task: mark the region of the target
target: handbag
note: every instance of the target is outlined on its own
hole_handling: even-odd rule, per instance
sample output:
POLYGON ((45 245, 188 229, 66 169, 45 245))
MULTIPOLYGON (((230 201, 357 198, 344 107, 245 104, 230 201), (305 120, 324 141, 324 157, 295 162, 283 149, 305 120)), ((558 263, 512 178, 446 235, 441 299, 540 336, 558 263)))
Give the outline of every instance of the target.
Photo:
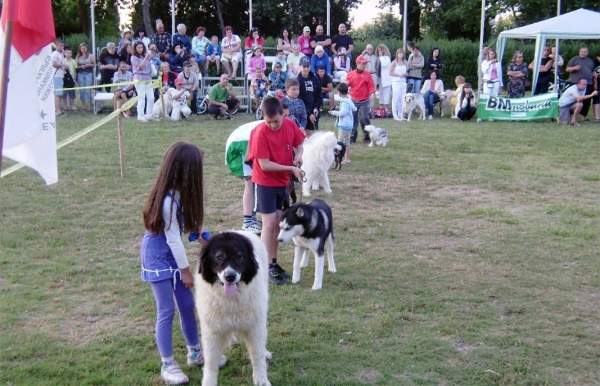
POLYGON ((75 87, 75 82, 69 70, 67 69, 66 68, 63 80, 63 87, 66 88, 71 88, 75 87))

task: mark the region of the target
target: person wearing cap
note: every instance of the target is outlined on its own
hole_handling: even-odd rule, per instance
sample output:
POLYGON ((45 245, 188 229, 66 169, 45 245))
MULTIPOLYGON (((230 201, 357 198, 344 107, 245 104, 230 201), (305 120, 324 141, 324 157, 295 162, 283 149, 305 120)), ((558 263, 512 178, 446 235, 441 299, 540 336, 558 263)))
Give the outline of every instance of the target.
POLYGON ((185 87, 185 82, 180 78, 176 78, 175 83, 176 89, 170 88, 167 93, 172 102, 171 120, 176 121, 180 120, 182 116, 186 118, 190 116, 192 112, 188 104, 191 99, 191 94, 185 87))
POLYGON ((334 71, 333 75, 335 80, 341 83, 345 83, 347 75, 351 70, 351 60, 347 55, 345 47, 341 47, 338 52, 333 61, 334 63, 334 71))
POLYGON ((193 71, 192 70, 192 63, 188 60, 183 63, 183 71, 177 76, 176 83, 179 79, 183 84, 183 88, 187 90, 190 94, 192 103, 191 111, 196 114, 197 108, 196 110, 197 94, 200 80, 200 76, 193 71))
POLYGON ((298 44, 300 52, 304 55, 310 58, 311 57, 313 53, 313 49, 311 46, 311 31, 310 27, 306 26, 303 28, 303 32, 302 34, 298 39, 298 44))
POLYGON ((331 64, 329 57, 325 52, 323 46, 317 45, 314 50, 314 55, 312 56, 310 61, 311 65, 311 71, 315 74, 318 67, 324 67, 327 75, 331 75, 331 64))
POLYGON ((299 97, 304 102, 308 117, 307 124, 305 128, 307 131, 307 135, 318 129, 319 112, 322 104, 321 93, 321 86, 318 77, 310 71, 310 64, 308 60, 302 60, 302 70, 297 79, 299 83, 300 91, 299 97))
POLYGON ((237 71, 239 64, 242 59, 241 44, 241 40, 238 35, 234 35, 232 26, 225 26, 225 35, 221 42, 221 49, 222 51, 221 62, 230 78, 235 78, 237 75, 237 71))
POLYGON ((285 83, 287 78, 287 74, 282 69, 281 63, 274 63, 273 71, 269 75, 269 81, 271 85, 271 90, 277 91, 278 90, 285 90, 285 83))
POLYGON ((358 123, 360 122, 364 135, 364 141, 369 142, 369 134, 363 129, 370 124, 369 114, 371 102, 376 91, 371 74, 366 71, 366 67, 370 60, 360 54, 356 59, 357 68, 348 74, 346 81, 350 89, 350 96, 357 109, 354 113, 353 133, 351 140, 355 144, 358 134, 358 123))
POLYGON ((335 54, 342 47, 346 48, 347 54, 351 59, 352 55, 352 52, 354 48, 354 44, 353 40, 347 33, 347 28, 345 24, 341 23, 338 28, 338 34, 333 37, 332 42, 332 50, 335 54))
POLYGON ((131 43, 132 41, 132 37, 133 31, 129 28, 125 28, 123 32, 119 41, 117 51, 121 52, 124 47, 126 43, 131 43))
POLYGON ((177 33, 173 35, 173 45, 180 44, 182 48, 186 51, 186 55, 190 55, 192 51, 191 39, 187 35, 187 29, 184 23, 178 24, 176 29, 177 33))

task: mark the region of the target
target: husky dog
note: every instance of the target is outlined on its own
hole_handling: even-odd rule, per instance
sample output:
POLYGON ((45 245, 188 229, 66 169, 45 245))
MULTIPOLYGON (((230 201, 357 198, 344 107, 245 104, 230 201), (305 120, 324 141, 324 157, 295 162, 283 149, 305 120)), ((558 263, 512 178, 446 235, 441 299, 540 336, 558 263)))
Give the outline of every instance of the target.
POLYGON ((342 166, 342 162, 345 156, 346 150, 346 146, 343 142, 339 141, 337 143, 338 147, 334 150, 335 157, 335 161, 334 170, 341 170, 342 166))
POLYGON ((328 270, 332 273, 336 272, 334 257, 334 240, 332 211, 328 204, 321 200, 316 199, 307 204, 299 203, 292 206, 283 213, 278 237, 278 241, 283 243, 293 240, 295 246, 292 279, 292 283, 299 283, 301 275, 301 268, 308 266, 308 252, 311 251, 315 257, 315 277, 312 289, 317 290, 322 288, 324 265, 324 255, 326 249, 328 260, 328 270))
POLYGON ((385 129, 376 127, 372 125, 366 125, 365 129, 369 134, 370 142, 369 147, 373 147, 375 145, 385 147, 388 142, 388 134, 385 129))
POLYGON ((424 120, 426 119, 426 112, 424 99, 422 95, 418 93, 407 93, 404 98, 405 100, 405 106, 404 108, 407 114, 407 120, 410 122, 413 111, 418 107, 421 113, 421 119, 424 120))
POLYGON ((302 168, 305 174, 305 180, 302 185, 303 196, 309 197, 311 194, 311 190, 318 190, 322 184, 325 193, 332 193, 328 173, 335 160, 334 150, 339 147, 334 132, 315 132, 303 143, 302 168))
POLYGON ((267 376, 267 361, 272 355, 266 350, 267 334, 268 289, 268 259, 264 244, 256 235, 245 231, 231 231, 214 235, 203 249, 200 259, 199 272, 195 277, 196 303, 202 332, 201 336, 205 362, 204 364, 202 386, 217 386, 218 381, 219 361, 224 351, 237 336, 246 344, 252 366, 254 385, 271 386, 267 376))

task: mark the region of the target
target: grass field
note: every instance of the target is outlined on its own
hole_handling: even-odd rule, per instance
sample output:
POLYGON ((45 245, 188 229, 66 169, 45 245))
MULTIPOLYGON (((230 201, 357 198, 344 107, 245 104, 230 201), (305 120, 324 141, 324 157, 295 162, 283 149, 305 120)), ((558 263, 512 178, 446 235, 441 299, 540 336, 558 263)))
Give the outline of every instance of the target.
MULTIPOLYGON (((275 358, 269 370, 273 385, 600 385, 600 125, 586 124, 574 129, 548 124, 461 123, 448 120, 402 124, 388 120, 376 122, 389 129, 391 141, 386 149, 370 149, 361 144, 352 148, 352 164, 331 175, 334 194, 326 198, 334 208, 338 274, 326 274, 323 291, 311 292, 313 261, 300 285, 271 288, 269 347, 275 358)), ((204 116, 185 123, 125 123, 126 178, 119 178, 115 129, 109 124, 59 152, 60 183, 47 188, 35 173, 25 169, 0 181, 0 385, 160 385, 153 333, 154 305, 149 287, 139 280, 138 245, 143 230, 140 212, 166 147, 177 139, 197 143, 206 152, 206 227, 214 232, 240 226, 242 183, 228 174, 223 161, 224 141, 233 128, 248 118, 244 114, 233 121, 208 121, 204 116)), ((221 373, 221 385, 250 385, 251 371, 245 351, 237 345, 228 353, 231 362, 221 373)), ((59 119, 60 139, 96 121, 97 116, 76 115, 59 119)), ((176 358, 184 360, 183 341, 176 327, 176 358)), ((291 247, 284 247, 281 262, 285 268, 291 268, 291 247)), ((201 382, 201 369, 186 370, 195 386, 201 382)), ((332 128, 333 121, 325 120, 321 127, 332 128)))

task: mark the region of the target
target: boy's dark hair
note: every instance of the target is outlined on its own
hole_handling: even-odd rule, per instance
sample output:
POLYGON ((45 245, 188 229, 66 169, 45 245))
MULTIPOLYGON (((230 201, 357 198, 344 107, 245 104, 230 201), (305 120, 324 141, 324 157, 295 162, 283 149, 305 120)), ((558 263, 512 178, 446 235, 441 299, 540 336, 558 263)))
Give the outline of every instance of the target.
POLYGON ((287 79, 285 83, 285 86, 286 90, 291 87, 295 86, 299 86, 299 84, 298 80, 294 78, 295 79, 287 79))
MULTIPOLYGON (((177 208, 177 218, 182 232, 198 232, 202 227, 204 213, 203 208, 203 155, 199 148, 192 144, 184 142, 177 142, 168 149, 151 192, 145 204, 143 212, 144 225, 147 230, 154 233, 161 233, 172 224, 165 224, 163 217, 163 201, 170 191, 176 191, 180 193, 180 198, 177 208)), ((172 214, 175 204, 170 208, 172 214)))
POLYGON ((338 92, 343 95, 347 95, 349 90, 348 85, 345 83, 340 83, 337 88, 338 92))
POLYGON ((263 115, 270 118, 283 114, 283 108, 279 100, 275 97, 268 97, 263 100, 262 112, 263 110, 263 115))
POLYGON ((463 86, 463 90, 465 88, 472 88, 472 84, 468 82, 465 82, 463 86))

